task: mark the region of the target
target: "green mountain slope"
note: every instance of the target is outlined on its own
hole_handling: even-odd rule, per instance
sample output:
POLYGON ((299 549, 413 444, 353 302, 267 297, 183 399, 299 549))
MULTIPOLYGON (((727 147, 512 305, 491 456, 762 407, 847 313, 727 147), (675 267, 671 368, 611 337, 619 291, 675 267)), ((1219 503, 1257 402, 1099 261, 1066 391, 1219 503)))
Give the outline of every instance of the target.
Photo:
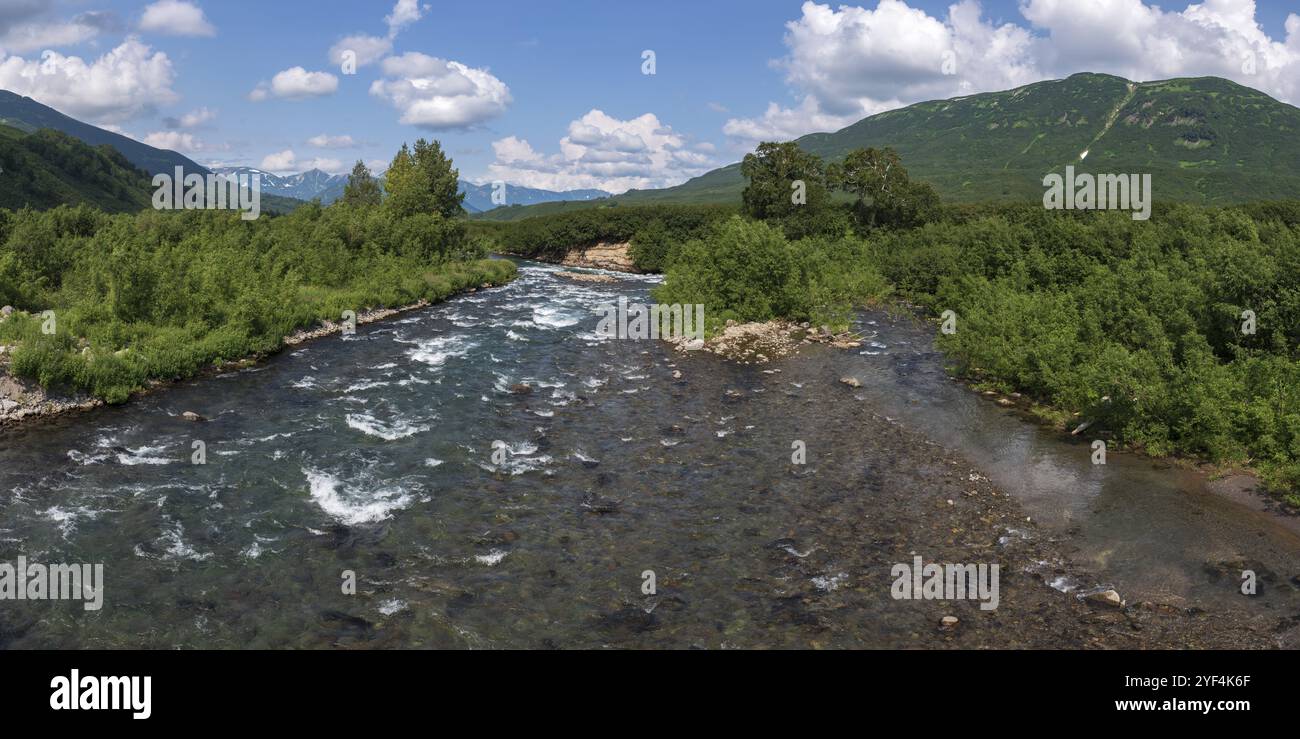
MULTIPOLYGON (((831 163, 855 148, 891 146, 898 150, 913 178, 930 182, 946 201, 1040 200, 1043 176, 1073 164, 1080 173, 1151 173, 1155 199, 1219 204, 1300 196, 1300 109, 1228 80, 1208 77, 1137 83, 1114 76, 1084 73, 1010 90, 921 103, 871 116, 837 132, 809 134, 797 140, 800 146, 831 163)), ((629 192, 611 199, 620 204, 739 202, 744 183, 737 163, 704 174, 674 188, 629 192)), ((498 215, 511 220, 531 214, 524 208, 498 215)))
POLYGON ((26 207, 44 209, 63 204, 91 204, 110 212, 136 211, 150 206, 150 183, 147 174, 134 166, 120 153, 110 146, 92 147, 69 135, 48 129, 27 133, 12 127, 0 126, 0 207, 14 209, 26 207))
POLYGON ((79 121, 37 101, 6 90, 0 90, 0 124, 10 126, 30 133, 42 128, 48 128, 68 134, 93 146, 107 144, 118 150, 132 164, 152 175, 163 172, 171 174, 176 166, 183 166, 187 173, 193 172, 206 174, 207 170, 193 161, 177 152, 155 148, 116 133, 79 121))
MULTIPOLYGON (((95 148, 111 146, 128 165, 142 170, 150 176, 160 173, 173 174, 175 167, 182 166, 186 173, 208 174, 209 170, 177 152, 152 147, 122 135, 79 121, 34 100, 6 90, 0 90, 0 127, 9 129, 0 138, 11 139, 17 134, 36 134, 42 129, 51 129, 95 148)), ((148 197, 138 206, 126 207, 127 202, 135 202, 135 197, 116 190, 105 181, 88 182, 79 187, 75 182, 65 182, 66 187, 56 188, 50 180, 38 180, 34 172, 31 177, 21 180, 35 186, 34 190, 24 191, 16 188, 17 181, 8 183, 0 182, 0 207, 20 207, 27 202, 34 208, 53 207, 61 203, 91 202, 109 210, 132 210, 150 205, 148 197), (67 195, 66 200, 53 199, 60 193, 67 195)), ((263 192, 261 199, 263 213, 287 213, 302 205, 304 201, 263 192)), ((92 178, 103 176, 101 169, 88 170, 92 178)), ((8 171, 13 171, 6 165, 0 164, 8 171)))

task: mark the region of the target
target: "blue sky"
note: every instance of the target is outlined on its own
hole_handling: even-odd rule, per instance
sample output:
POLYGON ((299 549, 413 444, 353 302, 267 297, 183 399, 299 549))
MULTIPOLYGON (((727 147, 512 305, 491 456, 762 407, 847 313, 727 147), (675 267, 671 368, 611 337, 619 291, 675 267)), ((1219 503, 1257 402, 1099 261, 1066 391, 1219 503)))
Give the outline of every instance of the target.
POLYGON ((35 98, 70 115, 191 156, 204 164, 243 164, 284 172, 316 166, 339 172, 359 158, 382 166, 399 144, 422 136, 442 140, 466 178, 559 189, 596 186, 614 191, 671 184, 738 158, 756 142, 840 127, 872 113, 921 100, 1010 87, 1080 71, 1105 71, 1140 80, 1204 74, 1227 76, 1293 103, 1300 102, 1300 14, 1293 2, 1225 0, 1155 5, 1136 0, 989 0, 983 3, 886 0, 840 5, 762 0, 690 2, 418 2, 414 0, 279 0, 268 2, 193 0, 0 0, 0 86, 35 98), (341 52, 352 47, 361 63, 354 74, 343 74, 341 52), (644 49, 655 52, 655 75, 642 74, 644 49))

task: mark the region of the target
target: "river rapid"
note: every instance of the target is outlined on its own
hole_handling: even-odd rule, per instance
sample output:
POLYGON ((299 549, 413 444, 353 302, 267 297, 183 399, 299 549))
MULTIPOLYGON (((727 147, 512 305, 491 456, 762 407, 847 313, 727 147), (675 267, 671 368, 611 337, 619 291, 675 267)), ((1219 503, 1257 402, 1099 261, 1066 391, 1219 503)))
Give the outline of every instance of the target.
POLYGON ((104 607, 88 612, 80 601, 0 601, 0 646, 12 648, 174 648, 981 647, 1298 646, 1300 540, 1294 520, 1272 512, 1237 480, 1212 482, 1192 471, 1120 453, 1094 466, 1087 439, 1064 439, 948 379, 926 324, 875 310, 858 316, 868 343, 853 351, 811 346, 792 359, 746 366, 700 352, 679 353, 663 342, 610 339, 597 334, 598 307, 617 301, 645 302, 657 276, 618 275, 617 283, 577 283, 556 275, 562 268, 520 260, 519 280, 286 351, 257 367, 185 383, 117 406, 0 430, 0 562, 104 563, 104 607), (1001 572, 999 607, 982 611, 977 602, 893 598, 891 568, 919 557, 937 563, 997 563, 1001 572), (1127 601, 1123 609, 1091 604, 1081 596, 1112 587, 1127 601), (1258 593, 1239 592, 1244 569, 1257 573, 1258 593), (806 464, 791 462, 797 441, 806 449, 806 464), (180 419, 185 410, 208 418, 201 424, 180 419), (862 380, 857 389, 838 382, 846 374, 862 380), (198 441, 207 463, 192 464, 198 441))

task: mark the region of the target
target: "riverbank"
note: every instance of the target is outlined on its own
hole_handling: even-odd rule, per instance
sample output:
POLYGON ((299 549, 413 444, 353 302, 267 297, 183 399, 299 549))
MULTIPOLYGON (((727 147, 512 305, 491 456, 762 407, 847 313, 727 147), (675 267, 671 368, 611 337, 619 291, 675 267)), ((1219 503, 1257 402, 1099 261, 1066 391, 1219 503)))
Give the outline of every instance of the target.
POLYGON ((677 353, 656 342, 600 339, 593 308, 621 297, 645 303, 652 280, 631 277, 615 283, 572 283, 548 265, 524 264, 513 284, 395 318, 345 341, 308 342, 259 366, 189 383, 93 415, 17 429, 0 444, 0 504, 6 511, 0 558, 92 552, 114 576, 96 619, 54 603, 0 609, 0 645, 15 648, 915 648, 919 649, 1280 647, 1292 645, 1294 547, 1248 517, 1185 493, 1182 476, 1117 459, 1101 476, 1039 430, 983 403, 943 376, 926 327, 871 312, 854 327, 880 334, 855 351, 810 346, 778 363, 743 366, 706 352, 677 353), (895 598, 893 567, 924 563, 999 565, 998 608, 982 611, 980 599, 895 598), (1237 565, 1258 571, 1263 588, 1256 598, 1238 594, 1237 565), (339 592, 343 569, 357 573, 356 594, 339 592), (1007 480, 1053 497, 1036 503, 1007 480), (206 444, 206 464, 192 464, 195 440, 206 444), (196 425, 178 417, 188 409, 209 419, 196 425), (1070 511, 1064 527, 1043 512, 1070 511), (969 446, 962 431, 990 448, 969 446), (807 457, 791 458, 796 439, 807 457))
POLYGON ((1223 482, 1215 487, 1221 490, 1224 496, 1240 502, 1251 501, 1253 507, 1271 511, 1287 518, 1290 526, 1300 532, 1300 505, 1293 490, 1271 490, 1262 471, 1248 463, 1216 463, 1203 458, 1183 454, 1155 455, 1138 446, 1117 445, 1111 432, 1089 433, 1094 423, 1077 412, 1072 413, 1038 402, 1018 392, 1005 392, 995 389, 983 380, 953 374, 952 379, 984 400, 1013 412, 1024 421, 1049 429, 1063 439, 1082 439, 1091 442, 1100 441, 1106 444, 1106 455, 1126 454, 1149 461, 1195 472, 1213 482, 1223 482))
MULTIPOLYGON (((702 350, 741 364, 765 364, 792 356, 809 345, 826 345, 845 350, 860 348, 865 337, 850 331, 836 333, 827 328, 780 319, 770 321, 741 323, 727 321, 723 329, 701 343, 684 337, 666 339, 680 352, 702 350)), ((1261 471, 1247 464, 1216 464, 1205 459, 1186 455, 1151 455, 1144 449, 1132 446, 1116 448, 1109 432, 1098 437, 1108 442, 1108 453, 1137 455, 1155 462, 1191 469, 1212 479, 1224 478, 1233 481, 1220 487, 1236 498, 1242 498, 1242 478, 1248 479, 1261 491, 1255 496, 1282 515, 1294 517, 1300 515, 1300 505, 1293 490, 1276 491, 1269 488, 1261 471)), ((1051 428, 1065 438, 1085 436, 1093 422, 1078 413, 1071 413, 1035 401, 1020 392, 1004 390, 977 376, 954 376, 954 380, 999 406, 1016 411, 1027 421, 1051 428)), ((925 308, 896 297, 882 303, 883 307, 930 323, 938 336, 938 321, 925 317, 925 308)), ((630 270, 584 262, 585 249, 571 249, 563 260, 550 263, 626 272, 630 270)), ((560 273, 569 279, 606 282, 609 277, 572 273, 560 273)), ((626 244, 621 251, 626 256, 626 244)))
MULTIPOLYGON (((11 375, 9 361, 13 347, 5 347, 6 351, 0 354, 0 428, 97 408, 105 405, 103 400, 84 394, 63 394, 47 391, 37 383, 11 375)), ((287 348, 295 347, 320 338, 340 333, 345 329, 345 323, 322 319, 314 326, 298 330, 284 337, 279 347, 272 351, 253 354, 203 369, 191 376, 168 381, 154 380, 130 394, 128 401, 157 391, 175 383, 216 375, 257 365, 287 348)), ((460 289, 436 302, 425 299, 397 307, 384 307, 364 310, 356 314, 356 325, 364 325, 380 321, 462 295, 508 284, 513 276, 503 282, 484 282, 477 286, 460 289)))

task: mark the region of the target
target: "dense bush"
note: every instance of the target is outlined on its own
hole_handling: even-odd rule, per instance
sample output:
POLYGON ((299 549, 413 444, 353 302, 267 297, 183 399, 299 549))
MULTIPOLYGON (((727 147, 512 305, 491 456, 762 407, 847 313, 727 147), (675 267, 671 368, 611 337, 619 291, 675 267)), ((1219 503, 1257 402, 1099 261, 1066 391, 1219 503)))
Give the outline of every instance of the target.
POLYGON ((1060 213, 1031 207, 1010 208, 911 230, 877 234, 870 240, 870 259, 898 289, 938 310, 956 311, 958 331, 939 340, 962 373, 1029 394, 1054 408, 1094 421, 1093 432, 1111 431, 1117 440, 1158 455, 1181 453, 1223 462, 1255 462, 1280 488, 1300 485, 1300 220, 1296 202, 1217 209, 1181 205, 1159 208, 1149 221, 1134 221, 1124 213, 1060 213), (1256 333, 1243 332, 1243 311, 1254 311, 1256 333))
POLYGON ((647 271, 662 271, 670 247, 698 236, 711 224, 735 213, 735 209, 722 206, 694 206, 661 205, 630 207, 596 207, 501 223, 474 222, 473 231, 492 240, 498 250, 521 256, 557 261, 572 249, 589 246, 602 242, 631 244, 630 253, 638 268, 647 271))
POLYGON ((278 349, 285 335, 323 319, 339 320, 341 312, 445 298, 457 289, 510 279, 514 265, 500 260, 482 260, 481 245, 466 240, 464 221, 426 212, 402 217, 386 209, 308 204, 286 216, 244 221, 231 211, 147 211, 134 215, 107 215, 86 206, 45 211, 0 212, 0 302, 30 312, 0 323, 0 343, 20 345, 13 353, 11 371, 47 386, 86 390, 109 401, 120 401, 151 380, 187 377, 206 366, 278 349), (54 310, 58 329, 52 336, 40 332, 40 311, 54 310))
POLYGON ((699 304, 704 306, 706 334, 712 334, 728 320, 759 321, 782 318, 844 327, 853 307, 887 292, 885 281, 862 258, 861 243, 848 239, 813 238, 789 242, 781 229, 760 221, 751 221, 735 216, 714 225, 700 238, 689 241, 672 251, 664 284, 654 291, 654 298, 660 304, 699 304))

